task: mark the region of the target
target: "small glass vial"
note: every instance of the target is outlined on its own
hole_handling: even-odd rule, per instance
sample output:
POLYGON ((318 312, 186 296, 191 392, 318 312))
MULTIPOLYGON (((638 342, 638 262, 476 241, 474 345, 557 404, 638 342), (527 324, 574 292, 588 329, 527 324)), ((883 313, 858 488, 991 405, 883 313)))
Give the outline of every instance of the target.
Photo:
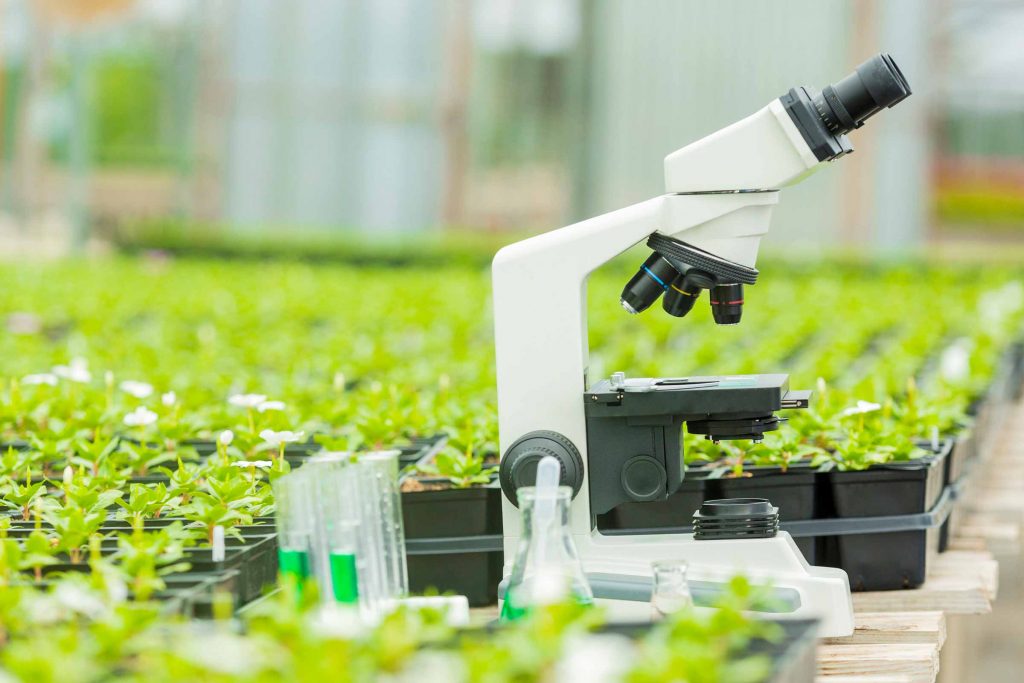
POLYGON ((532 607, 569 600, 590 605, 593 601, 593 595, 574 544, 569 525, 569 512, 572 490, 564 485, 552 490, 552 498, 539 501, 535 487, 518 488, 517 496, 522 517, 523 534, 519 542, 501 612, 501 619, 513 620, 525 615, 532 607))
POLYGON ((652 563, 653 579, 653 585, 651 601, 652 615, 652 620, 658 621, 673 613, 692 607, 693 602, 687 579, 687 563, 682 560, 664 560, 652 563))

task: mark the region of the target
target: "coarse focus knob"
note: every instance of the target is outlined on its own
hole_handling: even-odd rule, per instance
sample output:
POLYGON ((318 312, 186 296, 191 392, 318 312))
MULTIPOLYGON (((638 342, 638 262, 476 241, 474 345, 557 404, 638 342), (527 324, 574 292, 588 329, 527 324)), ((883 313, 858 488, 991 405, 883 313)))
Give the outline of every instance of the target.
POLYGON ((556 457, 560 465, 560 485, 570 486, 574 499, 582 487, 584 473, 582 458, 578 450, 568 438, 559 433, 552 431, 541 430, 528 433, 515 441, 507 450, 501 460, 499 471, 499 479, 504 495, 518 508, 516 491, 521 487, 535 485, 538 464, 543 457, 548 456, 556 457))

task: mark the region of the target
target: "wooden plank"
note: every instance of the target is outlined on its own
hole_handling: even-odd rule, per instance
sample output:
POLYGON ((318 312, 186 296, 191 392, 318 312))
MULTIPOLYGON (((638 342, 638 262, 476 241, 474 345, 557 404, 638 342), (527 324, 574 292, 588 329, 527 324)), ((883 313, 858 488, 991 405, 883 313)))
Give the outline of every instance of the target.
POLYGON ((988 614, 991 610, 991 601, 996 595, 998 584, 998 564, 988 552, 952 550, 934 557, 930 563, 927 580, 919 589, 853 593, 854 610, 858 612, 884 612, 941 611, 950 614, 988 614))
POLYGON ((847 676, 843 675, 829 676, 817 676, 814 683, 910 683, 913 679, 909 676, 882 674, 884 675, 855 675, 847 676))
POLYGON ((832 681, 832 676, 900 676, 912 683, 932 683, 938 674, 939 662, 939 646, 932 644, 902 643, 904 644, 821 645, 818 650, 817 674, 821 677, 829 677, 824 680, 832 681))
POLYGON ((988 549, 995 554, 1006 555, 1017 554, 1020 550, 1020 524, 1012 521, 1006 521, 1003 516, 981 513, 968 513, 957 526, 957 533, 969 537, 983 539, 988 549))
POLYGON ((860 612, 854 614, 855 630, 852 636, 821 639, 822 644, 844 645, 859 644, 898 644, 902 643, 933 644, 941 649, 946 637, 946 625, 944 613, 937 611, 932 612, 896 612, 888 613, 860 612))

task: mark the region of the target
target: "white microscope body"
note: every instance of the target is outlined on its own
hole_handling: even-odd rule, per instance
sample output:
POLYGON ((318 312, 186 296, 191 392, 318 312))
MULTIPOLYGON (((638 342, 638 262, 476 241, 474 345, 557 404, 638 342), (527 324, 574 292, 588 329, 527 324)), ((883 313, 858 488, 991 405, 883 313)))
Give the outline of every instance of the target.
MULTIPOLYGON (((650 577, 652 560, 686 559, 691 581, 723 582, 740 572, 755 582, 788 589, 798 597, 792 616, 820 618, 822 635, 843 636, 853 632, 852 605, 847 577, 842 570, 810 566, 785 531, 772 538, 702 541, 681 533, 606 535, 597 530, 592 506, 584 393, 588 388, 588 341, 586 311, 586 281, 591 272, 657 232, 720 259, 753 269, 762 235, 766 235, 779 188, 800 180, 823 163, 851 150, 843 132, 857 125, 840 125, 827 155, 809 143, 807 133, 781 97, 748 117, 668 155, 665 160, 666 194, 501 248, 492 263, 500 440, 503 455, 524 435, 541 430, 555 432, 574 444, 582 464, 582 480, 569 512, 573 538, 588 575, 626 578, 650 577)), ((505 558, 513 558, 521 533, 519 512, 506 495, 503 501, 505 558)), ((612 614, 649 615, 647 603, 611 599, 612 614)), ((835 94, 852 76, 824 92, 835 94)), ((862 82, 871 78, 857 70, 862 82)), ((838 113, 842 124, 848 111, 838 113)))

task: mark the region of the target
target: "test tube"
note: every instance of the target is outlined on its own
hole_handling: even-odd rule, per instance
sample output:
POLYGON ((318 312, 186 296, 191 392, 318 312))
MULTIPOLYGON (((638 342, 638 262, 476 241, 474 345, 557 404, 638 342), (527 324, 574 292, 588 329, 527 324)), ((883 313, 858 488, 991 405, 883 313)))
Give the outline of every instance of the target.
POLYGON ((386 599, 405 597, 408 592, 408 578, 404 537, 404 529, 398 480, 398 451, 378 451, 360 455, 356 464, 362 485, 364 524, 376 527, 379 533, 382 571, 382 597, 386 599))
POLYGON ((384 556, 379 526, 374 519, 366 520, 366 513, 373 510, 372 502, 378 497, 364 493, 363 469, 352 463, 350 453, 329 453, 318 456, 304 468, 313 473, 317 486, 316 553, 318 568, 316 572, 323 602, 329 605, 357 605, 365 618, 372 620, 377 616, 379 601, 384 596, 385 574, 384 556))
POLYGON ((300 471, 278 478, 273 484, 276 510, 275 514, 278 533, 278 549, 279 571, 283 582, 291 583, 295 588, 297 595, 301 596, 304 587, 313 570, 312 553, 313 547, 314 519, 311 503, 310 479, 300 471))

